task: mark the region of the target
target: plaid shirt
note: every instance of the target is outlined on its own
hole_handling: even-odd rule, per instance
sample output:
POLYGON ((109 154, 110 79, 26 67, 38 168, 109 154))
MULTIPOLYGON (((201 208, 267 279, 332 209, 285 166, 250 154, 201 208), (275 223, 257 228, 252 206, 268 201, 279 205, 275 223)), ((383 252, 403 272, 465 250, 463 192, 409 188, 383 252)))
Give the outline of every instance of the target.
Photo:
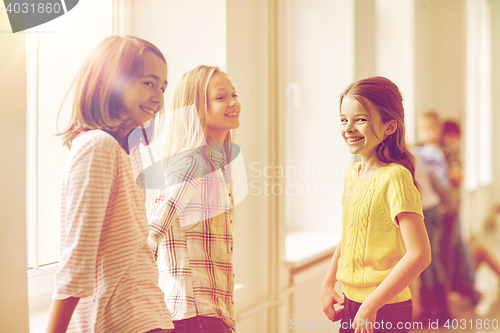
POLYGON ((209 158, 200 153, 189 154, 171 165, 165 174, 166 188, 160 191, 148 213, 148 221, 150 228, 149 243, 155 255, 159 260, 159 285, 165 295, 165 301, 174 321, 199 316, 219 317, 230 327, 234 327, 233 297, 234 279, 232 259, 233 243, 234 204, 227 178, 225 168, 226 163, 223 154, 208 148, 209 158), (210 163, 210 158, 214 165, 210 163))

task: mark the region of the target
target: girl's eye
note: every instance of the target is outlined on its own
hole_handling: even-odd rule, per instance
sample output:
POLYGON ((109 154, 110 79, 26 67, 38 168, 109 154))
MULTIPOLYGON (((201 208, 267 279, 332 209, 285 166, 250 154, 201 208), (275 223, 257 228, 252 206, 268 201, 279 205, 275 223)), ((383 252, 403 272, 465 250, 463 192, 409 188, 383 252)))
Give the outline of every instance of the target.
POLYGON ((220 100, 221 100, 225 98, 225 96, 220 96, 215 99, 220 100))
POLYGON ((347 121, 347 119, 340 119, 341 124, 342 123, 346 123, 347 121))
POLYGON ((363 118, 359 118, 358 120, 359 122, 363 122, 367 121, 367 120, 363 118))
POLYGON ((232 96, 233 98, 237 98, 239 96, 237 94, 233 94, 232 96))
POLYGON ((153 87, 155 85, 151 82, 145 82, 145 86, 146 85, 150 87, 153 87))

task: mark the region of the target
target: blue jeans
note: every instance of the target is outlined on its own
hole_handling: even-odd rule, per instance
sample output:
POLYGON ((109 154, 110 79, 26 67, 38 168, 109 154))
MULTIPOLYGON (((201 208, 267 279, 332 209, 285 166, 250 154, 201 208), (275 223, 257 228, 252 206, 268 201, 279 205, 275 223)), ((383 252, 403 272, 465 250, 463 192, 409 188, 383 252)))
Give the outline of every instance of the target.
POLYGON ((170 332, 172 333, 233 333, 233 330, 228 327, 221 318, 202 316, 197 316, 191 318, 175 321, 174 322, 175 329, 170 332))
MULTIPOLYGON (((371 324, 374 329, 373 333, 392 332, 408 333, 412 323, 412 304, 411 300, 402 302, 387 304, 378 310, 376 317, 376 322, 371 324), (398 324, 400 328, 398 330, 398 324)), ((358 310, 362 303, 355 302, 344 296, 345 303, 341 324, 340 333, 352 333, 355 331, 350 326, 354 319, 358 310)))

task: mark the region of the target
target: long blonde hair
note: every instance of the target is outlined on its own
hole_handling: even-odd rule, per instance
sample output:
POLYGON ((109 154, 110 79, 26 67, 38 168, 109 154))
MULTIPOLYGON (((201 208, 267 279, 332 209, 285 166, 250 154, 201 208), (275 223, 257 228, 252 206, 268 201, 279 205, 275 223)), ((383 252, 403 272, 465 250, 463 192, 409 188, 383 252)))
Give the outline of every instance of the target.
MULTIPOLYGON (((165 58, 159 49, 150 42, 134 36, 111 36, 99 43, 86 59, 64 98, 65 101, 70 93, 74 89, 74 97, 71 118, 64 131, 59 133, 63 139, 63 145, 70 148, 74 138, 84 131, 99 129, 103 130, 116 137, 120 127, 127 119, 128 115, 122 112, 120 105, 124 94, 134 79, 140 76, 143 71, 143 53, 150 50, 166 64, 165 58)), ((155 121, 151 121, 151 125, 147 129, 149 138, 145 138, 146 144, 152 139, 155 121)), ((161 124, 161 117, 156 117, 157 126, 161 124)), ((159 114, 165 113, 163 107, 159 114)))
MULTIPOLYGON (((225 186, 221 186, 217 170, 220 166, 214 166, 208 147, 214 144, 209 137, 206 122, 208 110, 208 85, 210 80, 215 73, 223 73, 218 67, 208 66, 199 66, 184 75, 176 87, 173 98, 172 110, 166 114, 168 131, 163 156, 163 169, 168 175, 170 166, 174 165, 177 161, 193 156, 203 159, 207 165, 212 165, 212 170, 207 175, 203 175, 210 184, 209 189, 207 206, 202 208, 205 213, 205 217, 211 217, 224 212, 223 208, 227 206, 223 203, 228 199, 220 194, 228 192, 225 186)), ((230 131, 227 132, 223 145, 223 151, 226 161, 224 168, 227 178, 226 180, 233 190, 232 170, 233 165, 229 162, 233 159, 231 155, 233 151, 230 131)), ((208 224, 208 218, 204 219, 208 224)))
MULTIPOLYGON (((210 145, 206 123, 208 108, 208 98, 207 94, 208 84, 210 80, 215 73, 223 73, 218 67, 202 65, 185 74, 177 85, 173 96, 172 109, 169 113, 168 118, 170 119, 166 143, 163 154, 164 162, 164 169, 167 169, 167 164, 171 162, 174 155, 184 151, 194 151, 203 146, 210 145)), ((224 140, 224 148, 227 159, 231 156, 231 134, 229 130, 224 140)))

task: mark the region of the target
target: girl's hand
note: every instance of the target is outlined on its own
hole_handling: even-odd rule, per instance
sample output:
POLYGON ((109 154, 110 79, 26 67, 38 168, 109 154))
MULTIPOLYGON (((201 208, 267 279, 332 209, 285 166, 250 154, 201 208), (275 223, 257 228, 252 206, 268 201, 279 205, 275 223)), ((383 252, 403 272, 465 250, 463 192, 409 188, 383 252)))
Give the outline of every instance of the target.
POLYGON ((343 308, 335 310, 334 304, 344 305, 344 301, 338 294, 334 289, 334 286, 330 285, 322 286, 321 294, 323 309, 324 312, 331 321, 334 322, 339 320, 342 318, 343 308))
POLYGON ((376 318, 377 311, 370 310, 366 307, 364 303, 363 303, 358 310, 352 324, 355 329, 355 333, 372 333, 374 329, 376 318))

